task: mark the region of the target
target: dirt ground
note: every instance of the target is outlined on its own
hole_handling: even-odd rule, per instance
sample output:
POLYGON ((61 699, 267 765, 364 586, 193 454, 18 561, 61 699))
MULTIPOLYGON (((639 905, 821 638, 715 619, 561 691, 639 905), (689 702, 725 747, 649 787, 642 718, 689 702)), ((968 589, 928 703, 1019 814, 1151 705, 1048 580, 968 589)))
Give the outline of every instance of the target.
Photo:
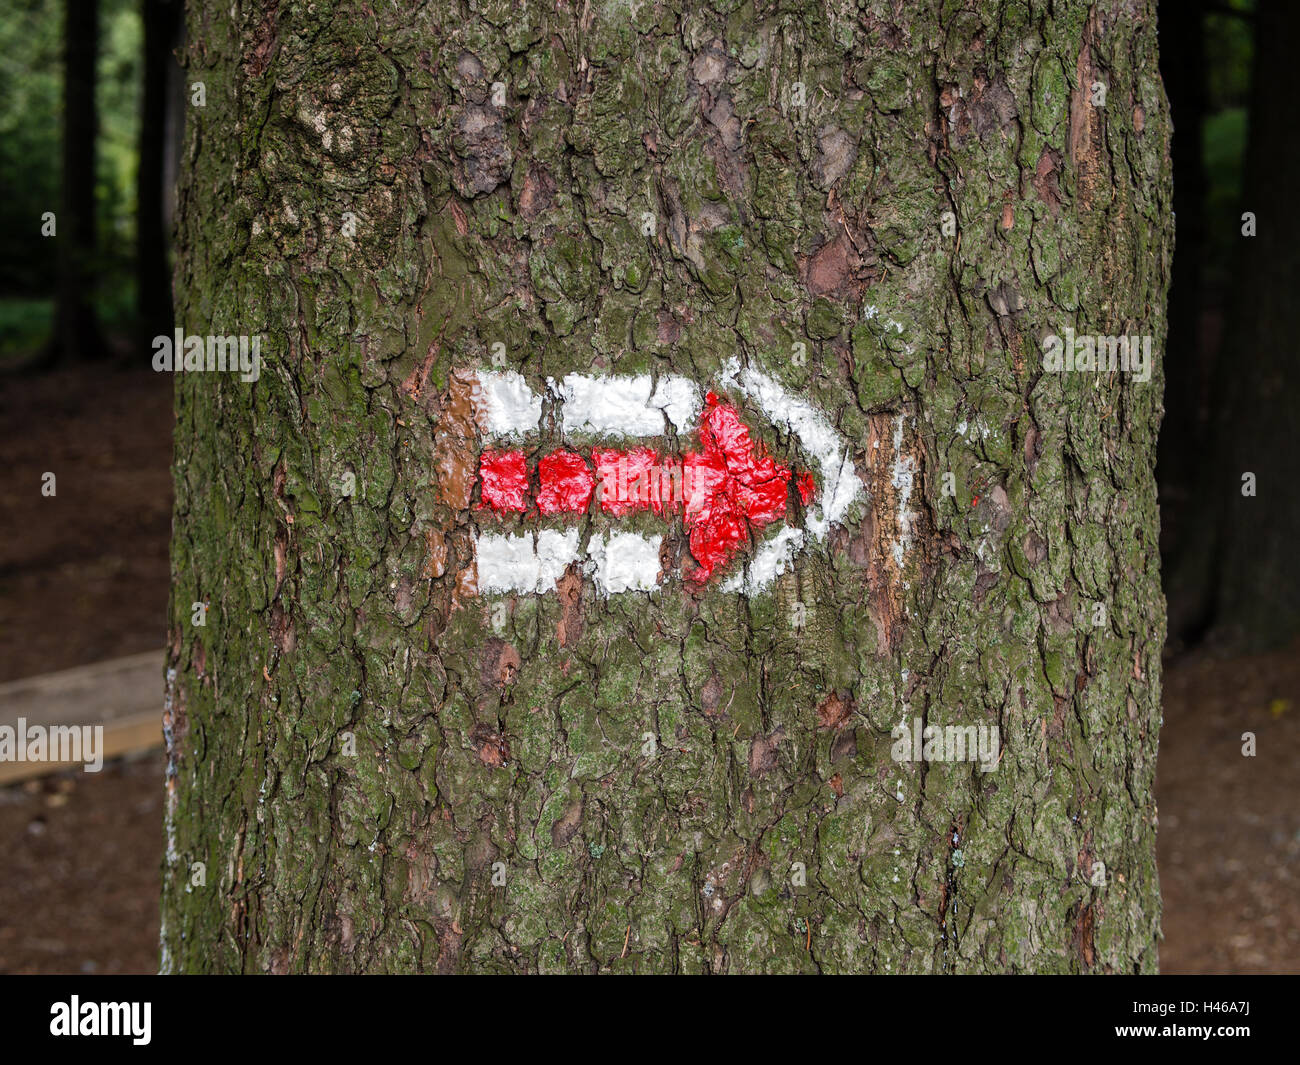
POLYGON ((1158 860, 1164 907, 1161 971, 1173 973, 1300 973, 1300 797, 1296 770, 1300 763, 1300 646, 1272 654, 1233 659, 1186 659, 1166 666, 1164 719, 1157 770, 1158 860), (1254 733, 1256 755, 1243 756, 1243 733, 1254 733))
MULTIPOLYGON (((169 572, 171 382, 166 376, 95 368, 0 380, 0 514, 0 681, 149 650, 162 644, 169 572), (42 497, 39 486, 44 471, 57 473, 57 496, 42 497)), ((1160 873, 1164 897, 1163 972, 1300 972, 1300 794, 1295 785, 1300 756, 1300 649, 1287 652, 1235 660, 1189 657, 1166 664, 1165 709, 1158 777, 1160 873), (1244 731, 1256 735, 1256 757, 1241 755, 1244 731)), ((73 771, 0 789, 0 972, 150 972, 156 970, 162 826, 163 758, 156 752, 107 764, 99 775, 73 771)))
POLYGON ((170 473, 173 381, 168 375, 101 367, 83 367, 40 376, 0 376, 0 516, 0 682, 159 648, 164 643, 172 496, 170 473), (42 495, 43 474, 54 473, 55 496, 42 495))
POLYGON ((148 973, 157 971, 161 872, 164 756, 158 751, 141 757, 107 762, 98 775, 77 770, 0 788, 0 846, 5 854, 0 869, 0 973, 148 973))

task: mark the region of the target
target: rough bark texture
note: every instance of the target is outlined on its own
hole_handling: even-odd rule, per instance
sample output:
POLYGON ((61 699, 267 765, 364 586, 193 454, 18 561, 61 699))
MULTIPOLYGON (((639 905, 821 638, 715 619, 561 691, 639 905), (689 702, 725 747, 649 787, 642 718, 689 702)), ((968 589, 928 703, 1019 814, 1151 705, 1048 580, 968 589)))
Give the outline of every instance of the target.
MULTIPOLYGON (((190 333, 263 333, 269 363, 252 386, 222 374, 179 375, 168 723, 169 782, 162 966, 165 971, 1154 971, 1157 961, 1154 777, 1163 632, 1153 471, 1162 378, 1042 372, 1043 335, 1151 333, 1160 352, 1171 240, 1167 105, 1157 76, 1152 2, 761 4, 318 3, 190 5, 190 78, 207 81, 207 109, 191 113, 182 183, 178 319, 190 333), (534 386, 569 372, 677 372, 708 383, 734 354, 817 403, 851 441, 866 494, 843 526, 767 593, 748 598, 666 577, 662 591, 603 599, 573 572, 552 595, 479 597, 469 554, 476 441, 453 370, 490 365, 494 342, 534 386), (1004 748, 999 768, 891 761, 892 727, 917 715, 931 725, 997 725, 1004 748), (210 601, 206 627, 191 625, 193 602, 210 601), (1104 108, 1088 102, 1094 81, 1107 84, 1104 108)), ((797 461, 793 442, 747 411, 775 455, 797 461)))

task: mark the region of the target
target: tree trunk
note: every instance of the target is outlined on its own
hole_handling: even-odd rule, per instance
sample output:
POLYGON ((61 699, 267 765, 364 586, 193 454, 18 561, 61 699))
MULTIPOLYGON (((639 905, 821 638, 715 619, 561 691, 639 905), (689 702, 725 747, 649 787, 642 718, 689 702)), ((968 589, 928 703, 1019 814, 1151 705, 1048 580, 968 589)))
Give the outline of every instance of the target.
POLYGON ((1161 68, 1174 129, 1170 155, 1177 175, 1172 202, 1178 222, 1178 254, 1172 264, 1168 317, 1165 399, 1167 412, 1161 427, 1158 449, 1158 481, 1162 523, 1162 547, 1171 636, 1195 638, 1204 625, 1203 611, 1211 578, 1203 556, 1197 556, 1198 526, 1204 523, 1203 461, 1209 447, 1204 397, 1211 374, 1203 330, 1206 296, 1204 288, 1206 185, 1203 126, 1207 109, 1206 0, 1182 0, 1159 5, 1161 68))
POLYGON ((172 74, 181 14, 180 0, 143 0, 143 85, 137 194, 136 309, 141 350, 148 350, 154 336, 172 334, 173 314, 168 248, 169 208, 167 202, 172 195, 167 157, 169 150, 169 111, 181 105, 172 74))
POLYGON ((57 220, 59 248, 59 275, 53 348, 57 357, 65 360, 102 359, 107 355, 94 309, 94 291, 98 275, 95 202, 97 117, 96 106, 96 69, 98 45, 98 0, 65 0, 63 119, 62 202, 57 220))
MULTIPOLYGON (((1218 539, 1211 554, 1212 620, 1215 642, 1252 649, 1284 644, 1300 635, 1300 556, 1295 547, 1300 528, 1300 495, 1295 490, 1294 398, 1300 389, 1295 362, 1295 338, 1300 332, 1300 302, 1294 297, 1300 281, 1300 229, 1283 176, 1300 167, 1300 145, 1277 132, 1287 118, 1276 87, 1289 77, 1293 43, 1300 32, 1300 8, 1286 0, 1262 0, 1255 9, 1256 32, 1242 209, 1253 216, 1255 236, 1243 236, 1230 298, 1216 388, 1215 435, 1208 459, 1218 539)), ((1215 223, 1245 230, 1244 217, 1219 219, 1215 223)))
POLYGON ((1171 235, 1168 109, 1157 71, 1153 2, 1041 3, 934 12, 872 0, 869 13, 738 3, 697 10, 518 4, 243 6, 191 3, 190 78, 207 81, 207 108, 191 110, 179 208, 178 319, 188 334, 261 336, 264 365, 255 383, 228 372, 177 374, 176 502, 166 721, 168 789, 163 971, 1154 971, 1159 920, 1153 787, 1164 623, 1153 476, 1171 235), (700 476, 681 500, 618 509, 608 481, 577 515, 543 501, 561 448, 580 476, 639 445, 700 476), (1153 336, 1154 374, 1044 371, 1044 341, 1067 333, 1153 336), (615 564, 618 532, 659 551, 626 571, 615 564), (732 412, 768 453, 750 453, 732 412))

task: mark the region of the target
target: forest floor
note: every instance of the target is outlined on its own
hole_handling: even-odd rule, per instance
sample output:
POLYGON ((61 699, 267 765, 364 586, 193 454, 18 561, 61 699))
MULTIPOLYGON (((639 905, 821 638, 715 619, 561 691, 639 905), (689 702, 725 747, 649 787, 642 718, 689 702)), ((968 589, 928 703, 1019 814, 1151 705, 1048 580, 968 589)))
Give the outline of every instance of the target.
MULTIPOLYGON (((0 544, 0 682, 149 650, 162 645, 168 581, 172 380, 165 375, 129 373, 107 367, 80 368, 0 383, 0 436, 5 460, 0 475, 0 511, 6 518, 0 544), (56 473, 57 495, 41 496, 44 472, 56 473)), ((1300 791, 1294 784, 1300 757, 1300 651, 1233 659, 1189 655, 1165 665, 1165 706, 1157 787, 1160 817, 1158 855, 1164 906, 1161 970, 1167 972, 1300 972, 1300 791), (1257 755, 1242 757, 1242 732, 1256 734, 1257 755)), ((108 763, 99 775, 74 771, 0 788, 0 972, 155 972, 162 835, 163 757, 155 753, 108 763)))

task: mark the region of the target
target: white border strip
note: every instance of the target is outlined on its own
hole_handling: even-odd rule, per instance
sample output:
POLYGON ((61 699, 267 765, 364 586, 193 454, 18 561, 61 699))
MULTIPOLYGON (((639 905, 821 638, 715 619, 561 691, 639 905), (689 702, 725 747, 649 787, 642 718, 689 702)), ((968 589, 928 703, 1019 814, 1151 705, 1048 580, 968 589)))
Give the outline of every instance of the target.
POLYGON ((663 536, 647 537, 631 533, 614 532, 602 537, 593 537, 588 546, 587 572, 592 575, 598 588, 604 596, 629 591, 649 592, 657 589, 660 570, 660 552, 663 536))
POLYGON ((679 434, 688 430, 697 422, 701 407, 700 389, 688 379, 680 376, 664 376, 654 382, 650 375, 599 377, 569 373, 560 384, 548 378, 548 385, 553 394, 562 401, 563 430, 567 433, 583 433, 618 436, 659 436, 665 432, 665 416, 679 434))
POLYGON ((578 538, 579 530, 575 528, 562 533, 554 530, 538 530, 535 543, 533 534, 513 535, 479 533, 474 541, 478 592, 499 592, 542 593, 552 591, 570 564, 579 560, 578 538))
POLYGON ((794 557, 805 544, 805 531, 790 526, 783 526, 776 535, 762 544, 748 564, 742 570, 725 581, 721 590, 725 592, 742 592, 747 595, 755 595, 771 584, 792 564, 794 557))
POLYGON ((539 431, 542 412, 542 399, 526 382, 522 375, 514 371, 489 372, 480 370, 476 375, 478 388, 473 399, 477 414, 481 414, 485 430, 489 436, 520 437, 539 431))

